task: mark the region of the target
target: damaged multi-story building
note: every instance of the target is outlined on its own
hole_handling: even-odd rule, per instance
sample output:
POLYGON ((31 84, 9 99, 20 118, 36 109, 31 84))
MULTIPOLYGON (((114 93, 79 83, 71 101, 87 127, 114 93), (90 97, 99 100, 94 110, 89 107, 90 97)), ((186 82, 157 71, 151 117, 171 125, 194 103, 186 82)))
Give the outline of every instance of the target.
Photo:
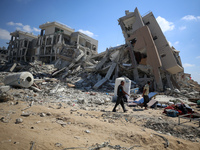
POLYGON ((20 62, 25 61, 23 62, 30 61, 31 61, 31 57, 35 54, 34 53, 32 50, 34 46, 33 41, 37 39, 37 36, 34 35, 30 33, 21 31, 16 31, 11 33, 10 32, 11 38, 11 39, 8 46, 8 61, 11 62, 20 62))
POLYGON ((39 28, 41 29, 41 33, 39 39, 38 37, 38 41, 35 55, 37 60, 41 60, 45 62, 51 62, 58 59, 59 57, 63 57, 59 54, 63 51, 67 49, 69 56, 71 59, 74 52, 76 50, 74 49, 82 51, 84 54, 89 55, 92 53, 97 53, 98 43, 98 41, 82 33, 73 31, 75 30, 67 26, 57 22, 47 22, 47 23, 40 25, 39 28))
POLYGON ((75 30, 63 24, 56 22, 48 22, 39 26, 41 30, 40 36, 36 36, 30 33, 25 32, 21 31, 16 31, 11 33, 11 39, 9 43, 8 50, 8 61, 11 62, 15 62, 15 61, 19 62, 24 61, 31 62, 35 60, 39 60, 46 63, 51 63, 63 56, 60 54, 65 52, 65 55, 67 55, 70 61, 74 58, 77 53, 77 51, 86 55, 86 56, 90 56, 97 53, 98 47, 98 41, 80 32, 75 32, 75 30))
POLYGON ((169 86, 172 87, 170 84, 176 83, 171 81, 173 80, 173 76, 175 80, 177 74, 183 72, 183 69, 179 53, 176 49, 170 46, 163 33, 152 12, 151 12, 146 15, 142 17, 141 16, 137 8, 132 12, 126 11, 126 15, 118 20, 123 32, 127 45, 128 45, 131 58, 132 65, 134 69, 134 80, 139 82, 142 77, 143 79, 145 74, 149 78, 153 75, 156 83, 156 87, 161 90, 163 89, 163 83, 166 78, 169 86), (150 73, 146 73, 143 69, 145 65, 146 72, 148 69, 150 73), (139 71, 143 71, 143 74, 140 74, 139 71))

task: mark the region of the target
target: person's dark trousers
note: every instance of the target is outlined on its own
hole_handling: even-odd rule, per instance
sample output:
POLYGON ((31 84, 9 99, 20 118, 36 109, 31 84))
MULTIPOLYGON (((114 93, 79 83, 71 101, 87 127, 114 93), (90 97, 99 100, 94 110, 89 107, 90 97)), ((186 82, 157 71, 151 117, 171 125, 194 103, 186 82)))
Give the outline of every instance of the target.
POLYGON ((127 102, 127 97, 125 96, 123 96, 123 101, 126 102, 127 102))
POLYGON ((144 101, 143 106, 146 107, 147 107, 147 103, 149 102, 149 98, 148 95, 144 95, 143 99, 144 97, 144 101))
POLYGON ((123 96, 121 96, 119 97, 118 95, 116 103, 113 109, 113 112, 116 112, 116 108, 120 103, 122 107, 124 112, 126 111, 124 105, 123 96))

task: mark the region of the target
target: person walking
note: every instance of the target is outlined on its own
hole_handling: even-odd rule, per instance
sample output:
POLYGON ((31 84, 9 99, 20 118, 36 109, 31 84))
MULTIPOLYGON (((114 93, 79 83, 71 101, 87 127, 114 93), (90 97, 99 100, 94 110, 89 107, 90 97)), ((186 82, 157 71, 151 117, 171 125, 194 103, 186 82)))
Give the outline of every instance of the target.
POLYGON ((117 100, 115 105, 112 111, 115 112, 116 112, 116 107, 120 104, 121 104, 121 108, 122 106, 124 112, 128 111, 125 109, 123 97, 126 95, 130 96, 129 95, 129 94, 126 93, 123 88, 124 84, 124 81, 121 81, 121 83, 118 87, 117 92, 117 100))
POLYGON ((150 81, 149 80, 145 86, 144 85, 143 91, 143 95, 142 95, 144 99, 144 101, 143 105, 145 108, 146 110, 147 108, 147 104, 149 101, 149 96, 148 98, 149 90, 150 81))

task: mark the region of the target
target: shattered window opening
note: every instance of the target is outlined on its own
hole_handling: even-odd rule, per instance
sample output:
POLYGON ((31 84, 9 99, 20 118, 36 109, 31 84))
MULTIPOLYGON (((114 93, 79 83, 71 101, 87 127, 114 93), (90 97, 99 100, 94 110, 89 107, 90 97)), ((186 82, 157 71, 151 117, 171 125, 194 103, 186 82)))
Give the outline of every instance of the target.
POLYGON ((162 58, 166 56, 166 54, 161 54, 161 56, 162 58))
POLYGON ((62 29, 55 27, 55 33, 60 33, 64 32, 62 29))
POLYGON ((48 37, 46 43, 46 45, 51 45, 51 42, 52 38, 50 37, 48 37))
POLYGON ((28 47, 28 41, 26 39, 24 42, 24 47, 28 47))
POLYGON ((151 23, 149 21, 145 23, 145 25, 149 25, 151 23))
POLYGON ((155 36, 154 35, 153 40, 156 40, 157 38, 157 36, 155 36))

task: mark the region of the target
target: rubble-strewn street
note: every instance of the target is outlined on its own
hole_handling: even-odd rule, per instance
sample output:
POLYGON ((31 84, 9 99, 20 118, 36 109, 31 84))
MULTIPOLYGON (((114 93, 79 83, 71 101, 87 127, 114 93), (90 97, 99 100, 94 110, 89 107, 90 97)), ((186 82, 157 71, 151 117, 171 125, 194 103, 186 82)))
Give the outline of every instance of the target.
POLYGON ((0 63, 0 149, 60 149, 64 150, 73 149, 86 149, 90 150, 109 149, 129 150, 134 149, 155 149, 159 150, 164 149, 193 149, 198 150, 200 147, 200 100, 200 85, 196 82, 192 80, 190 74, 184 73, 184 69, 179 55, 179 51, 169 44, 161 30, 152 12, 142 17, 136 7, 134 12, 125 11, 125 16, 118 19, 126 44, 108 48, 103 52, 98 54, 98 41, 57 22, 47 22, 39 26, 42 32, 38 37, 31 34, 20 31, 12 32, 7 52, 3 51, 3 58, 0 63), (125 105, 128 112, 124 113, 121 107, 117 106, 117 112, 111 112, 115 104, 117 83, 119 78, 129 84, 126 92, 130 95, 125 105), (147 94, 151 100, 148 104, 148 110, 143 109, 141 104, 136 102, 142 99, 142 90, 147 81, 151 83, 149 89, 150 93, 147 94), (182 115, 191 115, 185 117, 182 115), (153 96, 149 96, 152 92, 153 96))
POLYGON ((69 149, 73 147, 77 149, 81 148, 86 149, 90 149, 96 147, 96 142, 100 145, 107 141, 110 145, 123 147, 127 149, 133 147, 138 147, 135 149, 165 149, 166 141, 157 135, 165 137, 169 143, 168 149, 178 149, 182 148, 187 149, 199 149, 199 132, 198 123, 191 122, 183 120, 181 125, 178 125, 177 118, 170 118, 162 114, 162 109, 151 110, 151 109, 143 111, 137 108, 134 112, 132 108, 128 108, 128 113, 124 114, 120 109, 118 113, 109 112, 113 106, 111 102, 109 106, 103 105, 101 112, 95 106, 93 110, 89 111, 81 109, 82 104, 74 103, 70 105, 65 102, 59 103, 50 103, 36 102, 29 108, 29 103, 18 101, 10 101, 6 103, 1 103, 0 107, 1 121, 1 134, 0 139, 1 145, 1 149, 30 149, 32 141, 34 142, 33 149, 69 149))

